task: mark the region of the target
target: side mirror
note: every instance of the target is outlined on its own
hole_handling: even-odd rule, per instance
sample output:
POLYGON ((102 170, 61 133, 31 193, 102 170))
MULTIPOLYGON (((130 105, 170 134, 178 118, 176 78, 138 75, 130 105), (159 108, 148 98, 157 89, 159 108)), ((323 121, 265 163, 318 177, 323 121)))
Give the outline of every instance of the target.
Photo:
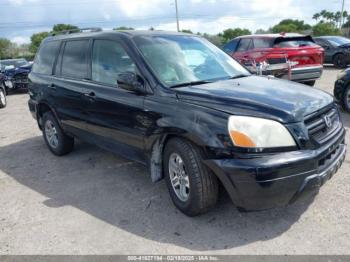
POLYGON ((330 48, 331 47, 327 45, 323 45, 325 46, 321 46, 326 50, 329 50, 330 48))
POLYGON ((15 66, 11 65, 7 66, 5 66, 4 70, 7 71, 7 70, 11 70, 15 69, 15 66))
POLYGON ((122 73, 118 74, 117 82, 119 87, 123 89, 137 93, 145 93, 145 90, 144 81, 141 77, 136 74, 132 72, 124 72, 126 73, 122 73))

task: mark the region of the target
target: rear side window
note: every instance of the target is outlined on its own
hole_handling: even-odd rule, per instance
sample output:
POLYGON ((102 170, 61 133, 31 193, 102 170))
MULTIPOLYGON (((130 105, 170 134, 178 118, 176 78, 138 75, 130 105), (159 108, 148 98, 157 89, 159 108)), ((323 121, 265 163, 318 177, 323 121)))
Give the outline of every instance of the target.
POLYGON ((60 45, 60 41, 53 41, 51 42, 43 43, 36 57, 33 67, 33 72, 36 73, 51 75, 52 74, 52 70, 58 51, 60 45))
POLYGON ((237 51, 244 51, 248 50, 252 48, 251 41, 252 43, 251 39, 247 39, 245 38, 241 40, 238 47, 237 51))
POLYGON ((237 39, 235 40, 233 40, 226 44, 223 49, 224 49, 224 51, 230 54, 236 51, 238 42, 239 40, 237 39))
POLYGON ((78 79, 82 79, 87 78, 88 64, 87 57, 88 59, 88 54, 89 40, 75 40, 66 42, 63 54, 61 71, 61 75, 65 77, 73 78, 78 79))
POLYGON ((273 39, 267 38, 255 38, 254 40, 253 38, 254 48, 271 48, 273 44, 273 39))

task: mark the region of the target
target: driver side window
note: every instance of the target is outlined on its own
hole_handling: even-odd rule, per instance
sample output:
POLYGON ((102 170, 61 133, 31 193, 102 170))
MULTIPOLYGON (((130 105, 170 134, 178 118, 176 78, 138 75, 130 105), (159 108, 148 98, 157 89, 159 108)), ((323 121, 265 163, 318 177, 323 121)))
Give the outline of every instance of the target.
POLYGON ((136 72, 136 67, 134 63, 120 44, 116 42, 108 40, 95 40, 93 45, 92 64, 92 80, 101 83, 114 86, 117 86, 117 78, 118 74, 128 72, 136 72))

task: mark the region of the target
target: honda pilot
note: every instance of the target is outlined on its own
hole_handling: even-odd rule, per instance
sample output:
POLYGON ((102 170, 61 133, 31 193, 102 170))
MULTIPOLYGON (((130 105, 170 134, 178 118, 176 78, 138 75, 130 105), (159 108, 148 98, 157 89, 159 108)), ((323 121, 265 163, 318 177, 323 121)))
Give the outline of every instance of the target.
POLYGON ((344 160, 346 152, 345 132, 339 112, 332 96, 322 91, 310 88, 298 83, 262 76, 251 75, 248 71, 231 57, 201 37, 188 34, 151 31, 104 31, 94 30, 51 35, 42 42, 29 77, 29 108, 43 134, 44 140, 53 154, 61 156, 73 151, 75 138, 86 141, 146 165, 150 171, 150 177, 153 182, 165 179, 172 201, 179 210, 191 217, 206 212, 217 203, 219 190, 226 190, 237 208, 248 211, 268 209, 289 204, 317 193, 321 185, 334 175, 344 160))

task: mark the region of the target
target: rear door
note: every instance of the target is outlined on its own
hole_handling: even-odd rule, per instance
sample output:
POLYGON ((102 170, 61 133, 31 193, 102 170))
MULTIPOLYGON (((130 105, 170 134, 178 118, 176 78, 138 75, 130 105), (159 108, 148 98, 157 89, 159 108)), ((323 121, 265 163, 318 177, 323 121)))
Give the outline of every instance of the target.
POLYGON ((86 127, 86 114, 84 110, 86 106, 85 101, 82 99, 83 95, 84 86, 87 80, 88 74, 88 63, 89 59, 88 55, 91 41, 88 39, 79 39, 75 40, 64 41, 61 47, 59 57, 55 69, 55 76, 49 85, 57 113, 65 129, 79 136, 83 134, 86 127))
POLYGON ((237 59, 240 63, 245 65, 253 63, 252 62, 252 60, 250 56, 250 52, 253 48, 252 38, 242 38, 238 44, 238 46, 235 53, 234 53, 233 57, 237 59))
POLYGON ((123 43, 116 40, 100 39, 95 39, 92 46, 91 65, 91 81, 84 87, 85 99, 88 104, 87 108, 88 118, 88 130, 94 137, 96 143, 109 150, 123 155, 129 158, 137 161, 144 162, 143 147, 144 149, 143 139, 145 135, 147 124, 144 120, 144 95, 125 90, 118 87, 117 80, 119 73, 132 72, 139 74, 136 65, 131 57, 128 53, 127 48, 123 43))

